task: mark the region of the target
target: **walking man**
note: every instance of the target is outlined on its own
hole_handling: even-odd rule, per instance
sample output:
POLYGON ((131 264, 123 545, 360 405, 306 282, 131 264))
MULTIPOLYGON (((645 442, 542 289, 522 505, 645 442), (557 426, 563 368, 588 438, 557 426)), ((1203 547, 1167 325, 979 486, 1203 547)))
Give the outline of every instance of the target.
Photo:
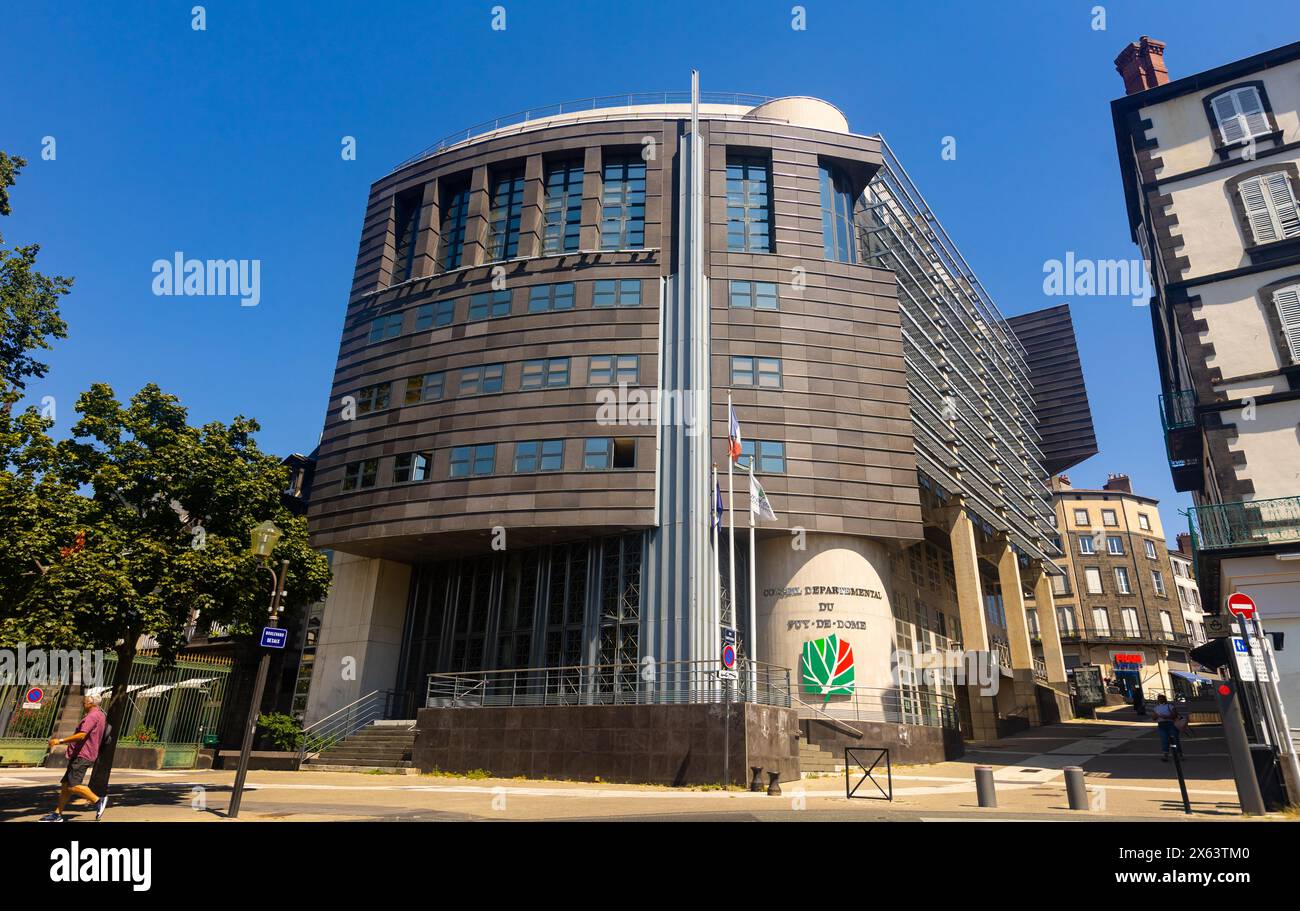
POLYGON ((1175 749, 1181 749, 1180 736, 1180 731, 1178 726, 1179 714, 1175 706, 1167 700, 1166 695, 1162 693, 1157 696, 1157 702, 1154 712, 1161 741, 1162 753, 1162 761, 1168 762, 1171 745, 1175 749))
POLYGON ((51 737, 49 741, 50 749, 66 743, 67 767, 61 782, 60 792, 55 812, 41 818, 42 822, 65 822, 64 810, 73 795, 96 805, 96 821, 103 817, 108 801, 108 795, 98 796, 82 783, 86 774, 96 762, 106 728, 106 717, 100 707, 100 697, 87 693, 83 698, 84 715, 73 734, 66 738, 51 737))

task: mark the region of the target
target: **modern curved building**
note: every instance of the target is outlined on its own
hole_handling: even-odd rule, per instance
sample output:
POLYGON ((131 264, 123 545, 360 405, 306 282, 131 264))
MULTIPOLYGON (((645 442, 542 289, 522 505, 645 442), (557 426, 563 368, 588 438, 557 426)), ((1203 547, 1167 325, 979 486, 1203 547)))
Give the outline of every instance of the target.
POLYGON ((675 97, 618 96, 531 112, 462 132, 418 155, 375 183, 370 194, 309 510, 314 544, 332 550, 335 579, 321 629, 308 722, 375 690, 392 690, 405 717, 429 698, 430 677, 529 668, 598 668, 597 702, 645 689, 646 667, 715 666, 724 626, 739 624, 741 653, 791 672, 791 706, 886 724, 956 728, 981 737, 1042 715, 1037 690, 1066 680, 1050 611, 1044 612, 1037 658, 1022 600, 1053 569, 1047 476, 1095 452, 1076 354, 1067 308, 1025 316, 1025 340, 998 312, 880 136, 856 135, 836 107, 814 98, 675 97), (920 656, 963 650, 997 654, 1010 685, 994 698, 915 681, 920 656), (716 558, 712 547, 710 471, 721 467, 725 499, 729 395, 746 445, 737 474, 737 611, 733 612, 725 521, 716 558), (853 646, 855 687, 824 696, 800 676, 804 649, 833 635, 853 646), (746 467, 752 460, 779 518, 759 525, 754 572, 757 625, 750 631, 746 467), (721 611, 714 596, 714 563, 721 564, 721 611))

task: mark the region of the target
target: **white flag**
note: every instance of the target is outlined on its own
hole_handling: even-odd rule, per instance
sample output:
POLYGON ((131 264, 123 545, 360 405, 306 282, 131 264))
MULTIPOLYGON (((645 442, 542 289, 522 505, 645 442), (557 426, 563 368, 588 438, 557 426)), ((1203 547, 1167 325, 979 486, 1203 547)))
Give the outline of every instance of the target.
POLYGON ((751 463, 750 480, 750 510, 758 519, 773 520, 777 518, 775 514, 765 491, 753 473, 751 463))

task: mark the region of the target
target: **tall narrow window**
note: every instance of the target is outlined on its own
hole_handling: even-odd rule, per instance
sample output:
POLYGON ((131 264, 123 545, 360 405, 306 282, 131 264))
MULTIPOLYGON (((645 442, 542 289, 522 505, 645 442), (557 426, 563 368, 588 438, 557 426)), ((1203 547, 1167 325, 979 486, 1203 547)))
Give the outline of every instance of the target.
POLYGON ((493 175, 490 218, 489 253, 491 261, 498 261, 512 258, 518 255, 518 245, 524 189, 524 172, 522 168, 513 168, 493 175))
POLYGON ((729 154, 727 160, 727 242, 729 251, 761 253, 771 252, 772 246, 771 234, 772 228, 769 168, 767 159, 758 155, 729 154))
POLYGON ((1273 299, 1282 329, 1288 345, 1292 362, 1300 363, 1300 283, 1281 288, 1273 292, 1273 299))
POLYGON ((1265 134, 1269 131, 1269 124, 1258 89, 1254 86, 1243 86, 1220 94, 1209 100, 1224 144, 1237 143, 1247 139, 1265 134))
POLYGON ((391 284, 396 284, 408 280, 413 276, 416 242, 418 236, 420 213, 422 198, 422 189, 417 188, 398 195, 394 202, 394 257, 391 284))
POLYGON ((1286 171, 1276 171, 1241 181, 1239 188, 1240 197, 1256 243, 1266 243, 1300 235, 1300 211, 1286 171))
POLYGON ((442 205, 441 238, 439 261, 439 271, 447 271, 459 268, 462 262, 469 200, 469 184, 467 179, 444 185, 441 200, 442 205))
POLYGON ((1093 620, 1093 632, 1099 636, 1106 637, 1110 637, 1110 631, 1108 613, 1105 608, 1094 608, 1092 612, 1093 620))
POLYGON ((603 167, 602 210, 600 230, 600 249, 638 249, 645 246, 646 165, 639 155, 620 155, 607 156, 603 167))
POLYGON ((1126 637, 1137 638, 1141 633, 1136 608, 1122 608, 1121 613, 1126 637))
POLYGON ((857 262, 856 237, 853 228, 853 199, 851 185, 843 173, 833 165, 823 163, 820 167, 820 186, 825 259, 833 261, 851 263, 857 262))
POLYGON ((584 172, 583 163, 580 159, 554 163, 546 173, 543 252, 549 254, 577 251, 580 245, 580 237, 584 172))
POLYGON ((1114 567, 1114 573, 1117 590, 1120 594, 1131 594, 1132 592, 1128 572, 1125 567, 1114 567))

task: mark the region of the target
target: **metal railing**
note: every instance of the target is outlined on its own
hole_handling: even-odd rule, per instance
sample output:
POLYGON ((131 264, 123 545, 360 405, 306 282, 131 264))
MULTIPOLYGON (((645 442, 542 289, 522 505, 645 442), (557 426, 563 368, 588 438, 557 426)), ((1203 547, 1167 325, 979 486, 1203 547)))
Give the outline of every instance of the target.
POLYGON ((831 696, 819 706, 811 705, 796 697, 797 702, 806 708, 800 709, 799 717, 846 722, 876 722, 914 725, 958 729, 959 723, 956 701, 953 697, 917 686, 903 684, 895 687, 881 688, 855 686, 851 693, 831 696))
POLYGON ((1159 630, 1146 631, 1096 627, 1092 625, 1073 625, 1068 627, 1063 626, 1059 628, 1059 636, 1062 640, 1071 639, 1080 639, 1093 641, 1165 643, 1179 645, 1191 645, 1191 638, 1189 634, 1159 630))
POLYGON ((1300 542, 1300 496, 1191 507, 1189 511, 1189 520, 1196 545, 1199 550, 1212 550, 1300 542))
MULTIPOLYGON (((724 682, 717 677, 718 661, 673 661, 641 664, 613 664, 429 674, 425 707, 467 708, 509 706, 718 703, 727 698, 724 682)), ((790 669, 741 660, 737 666, 737 680, 731 681, 730 698, 734 701, 790 706, 790 669)))
POLYGON ((299 761, 315 756, 375 721, 389 718, 395 695, 392 690, 375 690, 304 728, 299 751, 299 761))
POLYGON ((1186 429, 1196 426, 1196 398, 1193 390, 1180 390, 1159 396, 1161 418, 1163 429, 1167 431, 1186 429))
MULTIPOLYGON (((394 172, 450 147, 482 135, 513 126, 525 126, 537 121, 566 115, 598 110, 625 111, 633 108, 658 105, 687 105, 691 103, 690 91, 635 93, 600 96, 534 107, 485 121, 444 136, 433 144, 395 167, 394 172)), ((755 107, 773 99, 766 96, 738 93, 714 92, 702 92, 700 98, 701 104, 755 107)))
POLYGON ((1046 681, 1048 675, 1045 660, 1036 656, 1032 658, 1032 666, 1033 676, 1035 680, 1046 681))

